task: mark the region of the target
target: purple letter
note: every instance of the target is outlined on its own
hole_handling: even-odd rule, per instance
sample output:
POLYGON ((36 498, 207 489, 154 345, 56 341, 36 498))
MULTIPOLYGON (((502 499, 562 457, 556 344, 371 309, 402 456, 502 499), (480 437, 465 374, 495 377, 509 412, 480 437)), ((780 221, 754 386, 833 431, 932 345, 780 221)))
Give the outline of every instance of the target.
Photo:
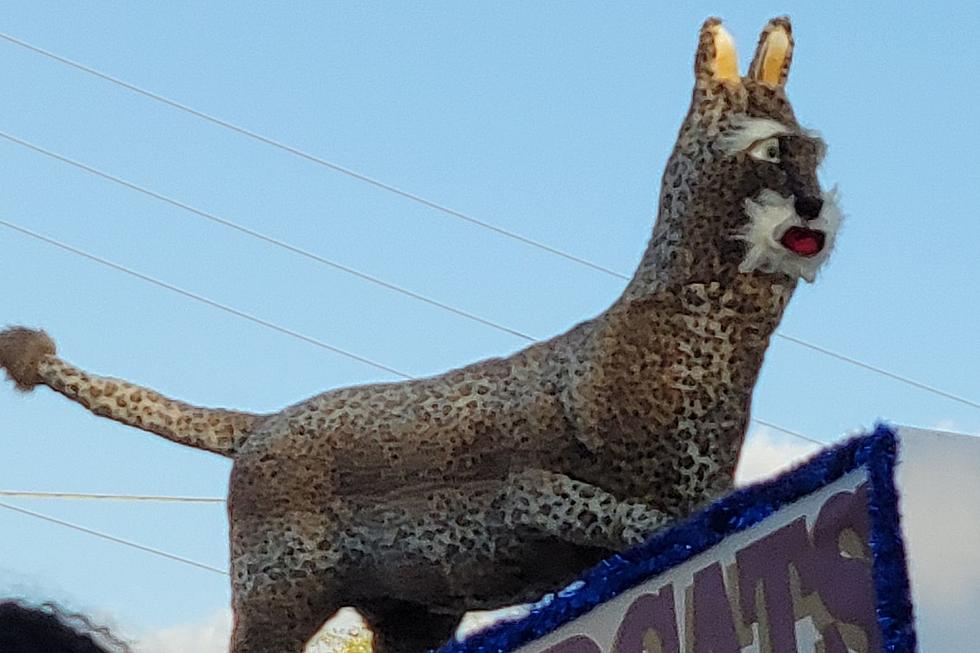
POLYGON ((689 626, 693 632, 693 653, 740 653, 731 607, 726 592, 720 564, 716 562, 695 573, 694 577, 692 605, 693 611, 693 623, 689 626))
POLYGON ((588 637, 583 635, 576 635, 554 645, 546 649, 541 653, 601 653, 601 651, 596 643, 588 637))
POLYGON ((798 650, 795 632, 795 617, 789 577, 789 564, 806 556, 809 544, 806 531, 805 518, 802 517, 752 543, 736 555, 739 580, 739 599, 743 618, 746 623, 758 622, 761 630, 763 621, 756 609, 756 588, 761 582, 763 589, 766 621, 772 653, 794 653, 798 650))
POLYGON ((661 649, 660 653, 679 653, 679 647, 673 585, 668 584, 656 594, 644 594, 634 601, 628 609, 618 630, 613 648, 613 653, 645 653, 644 640, 646 633, 652 630, 659 638, 661 649))
POLYGON ((875 594, 870 560, 843 556, 837 539, 846 529, 854 529, 866 546, 869 541, 867 486, 863 485, 854 491, 841 492, 830 498, 819 511, 812 533, 812 545, 807 556, 797 563, 803 591, 817 591, 833 618, 858 626, 868 635, 868 650, 877 651, 880 647, 880 632, 876 617, 875 594))

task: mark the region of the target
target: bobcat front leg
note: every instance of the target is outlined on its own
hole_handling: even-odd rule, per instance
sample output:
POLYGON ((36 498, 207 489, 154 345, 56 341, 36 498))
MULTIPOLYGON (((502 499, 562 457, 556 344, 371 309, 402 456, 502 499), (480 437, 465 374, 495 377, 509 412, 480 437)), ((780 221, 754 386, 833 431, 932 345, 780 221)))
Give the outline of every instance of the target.
POLYGON ((643 542, 656 530, 668 522, 668 515, 637 502, 621 500, 599 487, 570 478, 566 475, 539 469, 531 469, 511 474, 502 497, 507 507, 505 522, 511 528, 529 528, 579 545, 599 547, 620 551, 643 542))

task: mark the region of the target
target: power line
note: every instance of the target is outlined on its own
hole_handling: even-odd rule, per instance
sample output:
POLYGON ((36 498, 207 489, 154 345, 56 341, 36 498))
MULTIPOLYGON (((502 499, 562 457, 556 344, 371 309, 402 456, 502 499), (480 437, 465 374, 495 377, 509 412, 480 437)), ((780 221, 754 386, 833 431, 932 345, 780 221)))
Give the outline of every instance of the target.
MULTIPOLYGON (((172 495, 148 495, 128 494, 34 491, 6 490, 0 490, 0 496, 16 498, 64 500, 84 500, 134 502, 174 503, 183 504, 226 504, 226 499, 215 497, 176 496, 172 495)), ((829 445, 799 432, 784 428, 774 423, 758 418, 751 418, 751 420, 770 429, 781 432, 823 447, 829 445)))
POLYGON ((175 496, 153 495, 112 494, 94 493, 58 492, 36 491, 0 491, 0 496, 15 498, 77 500, 118 501, 123 502, 148 502, 171 503, 214 504, 224 504, 226 499, 210 497, 175 496))
POLYGON ((787 429, 765 420, 757 418, 752 418, 750 420, 768 428, 790 435, 817 445, 821 447, 827 447, 828 443, 817 440, 799 432, 787 429))
POLYGON ((186 211, 205 219, 306 258, 379 286, 514 336, 534 343, 535 338, 519 331, 442 302, 339 263, 282 240, 272 237, 228 219, 198 208, 57 153, 0 130, 0 137, 21 146, 89 173, 186 211))
MULTIPOLYGON (((1 32, 0 37, 9 42, 245 136, 431 208, 514 240, 564 258, 616 278, 629 280, 627 275, 502 228, 327 160, 190 107, 1 32)), ((363 279, 529 341, 535 340, 530 336, 339 264, 297 247, 143 188, 43 149, 9 135, 0 133, 5 138, 105 178, 184 209, 223 225, 363 279)), ((76 254, 251 321, 405 378, 412 378, 406 374, 187 291, 90 254, 5 221, 0 221, 5 226, 76 254)), ((778 337, 943 397, 977 408, 980 404, 788 335, 777 333, 778 337)), ((0 506, 171 559, 226 575, 225 571, 62 521, 0 502, 0 506)), ((0 492, 8 496, 41 496, 68 498, 90 498, 124 500, 152 500, 186 502, 214 502, 222 500, 185 497, 153 497, 137 495, 84 495, 77 493, 22 493, 0 492)), ((753 418, 754 422, 822 446, 826 444, 802 434, 780 427, 764 420, 753 418)))
MULTIPOLYGON (((62 242, 7 221, 0 219, 1 225, 25 235, 92 261, 197 301, 268 328, 304 341, 335 353, 409 380, 415 377, 367 358, 330 345, 324 342, 270 322, 223 304, 136 271, 62 242)), ((824 444, 796 432, 752 418, 753 420, 780 431, 823 445, 824 444)))
MULTIPOLYGON (((216 117, 93 68, 1 32, 0 37, 8 42, 126 89, 257 141, 274 147, 329 169, 346 175, 496 233, 569 260, 616 278, 629 281, 630 276, 502 228, 413 193, 409 192, 258 133, 216 117)), ((866 363, 792 336, 776 333, 777 337, 913 386, 936 395, 979 409, 979 403, 866 363)), ((469 318, 486 323, 523 338, 533 340, 530 336, 490 322, 418 295, 420 300, 442 307, 469 318)), ((45 153, 42 149, 30 145, 23 141, 7 136, 11 140, 45 153)), ((371 280, 368 276, 351 271, 361 277, 371 280)), ((252 235, 274 242, 257 233, 252 235)), ((340 266, 326 261, 320 261, 329 265, 340 266)), ((130 184, 113 178, 118 183, 130 184)), ((233 226, 248 233, 243 227, 233 226)), ((90 170, 108 178, 112 177, 90 170)), ((293 247, 277 242, 281 246, 293 247)))
POLYGON ((980 410, 980 403, 951 393, 884 369, 859 360, 792 336, 784 334, 777 334, 777 336, 801 346, 850 364, 934 394, 963 404, 980 410))
MULTIPOLYGON (((74 500, 84 500, 136 502, 182 503, 191 504, 226 504, 226 499, 215 497, 204 497, 157 495, 142 495, 64 492, 0 490, 0 496, 15 498, 74 500)), ((768 428, 809 442, 822 447, 828 446, 829 443, 818 440, 799 432, 782 427, 774 423, 758 418, 752 418, 750 420, 768 428)))
POLYGON ((176 555, 151 547, 127 540, 40 513, 0 502, 0 508, 5 509, 68 528, 135 549, 158 556, 225 576, 229 576, 228 571, 176 555))
MULTIPOLYGON (((218 224, 289 251, 374 284, 530 342, 536 342, 536 338, 520 331, 437 300, 336 262, 284 241, 264 234, 212 213, 203 210, 52 151, 0 130, 0 137, 36 152, 181 209, 218 224)), ((980 403, 910 378, 867 363, 794 336, 777 332, 776 337, 858 367, 953 401, 975 408, 980 409, 980 403)), ((623 279, 629 279, 626 275, 615 273, 623 279)), ((163 283, 154 281, 158 286, 163 283)), ((5 38, 1 32, 0 38, 5 38)))
MULTIPOLYGON (((228 571, 144 545, 34 511, 14 506, 0 501, 0 507, 15 512, 144 552, 225 576, 229 575, 228 571)), ((67 499, 82 499, 151 502, 188 503, 201 504, 225 504, 225 499, 206 497, 80 493, 20 491, 0 491, 0 496, 20 498, 67 499)), ((785 429, 769 422, 754 418, 752 420, 770 428, 792 435, 822 446, 826 444, 799 433, 785 429)))
POLYGON ((620 273, 580 257, 492 224, 410 192, 403 190, 374 178, 234 124, 135 85, 1 32, 0 38, 53 60, 69 66, 209 122, 294 155, 321 166, 367 183, 438 211, 496 233, 503 236, 561 257, 613 277, 629 279, 620 273))
POLYGON ((183 289, 69 245, 49 237, 4 220, 0 219, 0 225, 105 266, 184 296, 267 328, 290 336, 316 346, 406 379, 412 379, 410 375, 380 363, 334 346, 312 337, 308 336, 189 291, 183 289))

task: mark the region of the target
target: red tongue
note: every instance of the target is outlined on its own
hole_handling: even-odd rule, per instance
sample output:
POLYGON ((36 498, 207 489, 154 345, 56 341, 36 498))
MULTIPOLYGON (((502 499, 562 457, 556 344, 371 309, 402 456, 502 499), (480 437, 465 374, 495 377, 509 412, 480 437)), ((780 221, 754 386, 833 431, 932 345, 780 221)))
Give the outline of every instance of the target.
POLYGON ((823 249, 825 237, 824 232, 809 229, 802 227, 791 227, 784 234, 780 242, 788 249, 798 255, 804 257, 812 257, 818 253, 823 249))

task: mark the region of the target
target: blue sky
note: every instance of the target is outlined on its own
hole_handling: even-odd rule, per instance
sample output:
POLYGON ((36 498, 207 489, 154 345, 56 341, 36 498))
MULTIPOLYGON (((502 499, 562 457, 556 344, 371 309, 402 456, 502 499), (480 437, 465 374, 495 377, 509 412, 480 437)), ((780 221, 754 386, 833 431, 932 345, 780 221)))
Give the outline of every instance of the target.
MULTIPOLYGON (((780 331, 976 400, 980 397, 977 309, 980 178, 974 31, 980 15, 977 4, 813 3, 792 10, 783 3, 626 3, 616 6, 552 3, 304 3, 262 8, 235 3, 5 2, 0 31, 473 216, 628 275, 649 238, 662 169, 687 106, 697 29, 707 15, 720 14, 740 45, 743 68, 765 20, 788 11, 794 20, 797 48, 788 90, 801 122, 822 132, 830 147, 822 179, 839 185, 847 219, 834 256, 818 283, 798 290, 780 331)), ((625 282, 479 228, 198 119, 0 40, 0 131, 538 338, 553 335, 605 309, 625 282)), ((424 375, 521 348, 521 340, 353 278, 0 139, 0 218, 413 375, 424 375)), ((43 326, 55 338, 64 357, 94 372, 120 376, 196 403, 270 412, 330 387, 392 379, 392 375, 231 316, 0 227, 0 322, 43 326)), ((94 417, 47 391, 19 397, 7 386, 0 390, 0 489, 223 496, 230 463, 94 417)), ((210 615, 228 604, 227 579, 0 510, 0 585, 6 592, 63 599, 137 629, 163 628, 210 615)), ((776 339, 753 400, 754 415, 828 442, 878 419, 980 434, 980 412, 776 339)), ((18 505, 210 564, 227 566, 226 529, 222 507, 10 500, 18 505)))

